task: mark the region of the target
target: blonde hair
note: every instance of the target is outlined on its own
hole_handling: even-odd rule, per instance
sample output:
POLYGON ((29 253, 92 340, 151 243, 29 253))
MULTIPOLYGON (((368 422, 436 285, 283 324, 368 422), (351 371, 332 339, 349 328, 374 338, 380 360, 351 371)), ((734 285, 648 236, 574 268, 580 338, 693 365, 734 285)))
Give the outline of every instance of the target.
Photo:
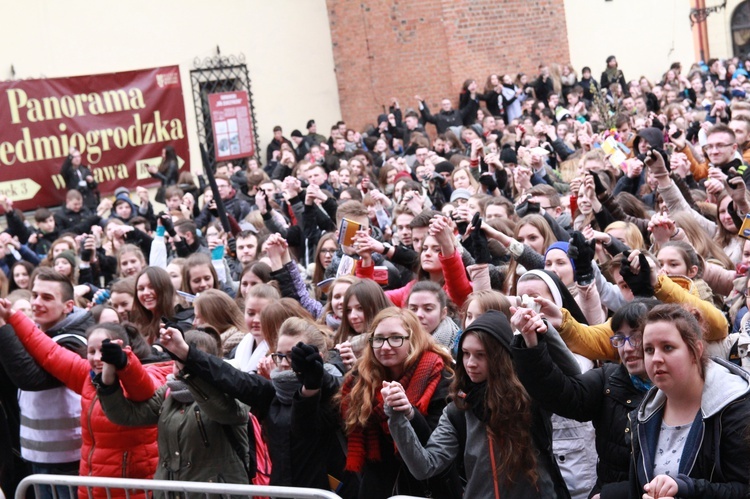
POLYGON ((279 337, 284 336, 295 338, 299 338, 304 343, 317 347, 321 356, 325 361, 328 351, 327 341, 328 333, 325 327, 316 323, 311 318, 291 317, 283 321, 278 333, 279 337))
POLYGON ((630 249, 645 249, 645 242, 642 234, 639 228, 633 223, 621 221, 614 221, 605 228, 604 232, 608 234, 610 230, 625 230, 625 245, 626 243, 630 249))

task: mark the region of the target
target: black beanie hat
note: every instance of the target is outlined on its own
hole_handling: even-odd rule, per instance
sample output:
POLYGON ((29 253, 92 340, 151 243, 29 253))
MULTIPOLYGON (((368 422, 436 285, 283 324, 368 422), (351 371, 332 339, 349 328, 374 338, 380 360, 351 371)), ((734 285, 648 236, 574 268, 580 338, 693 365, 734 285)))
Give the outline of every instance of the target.
POLYGON ((435 171, 438 173, 450 173, 454 171, 454 166, 451 162, 447 161, 441 161, 435 165, 435 171))
POLYGON ((470 324, 462 334, 459 344, 458 350, 460 355, 463 341, 468 333, 479 331, 486 333, 496 340, 512 355, 511 346, 513 335, 512 329, 509 321, 505 314, 496 310, 489 310, 481 315, 470 324))
POLYGON ((508 163, 517 164, 518 162, 516 151, 512 147, 508 146, 504 146, 500 153, 500 161, 504 163, 508 163))

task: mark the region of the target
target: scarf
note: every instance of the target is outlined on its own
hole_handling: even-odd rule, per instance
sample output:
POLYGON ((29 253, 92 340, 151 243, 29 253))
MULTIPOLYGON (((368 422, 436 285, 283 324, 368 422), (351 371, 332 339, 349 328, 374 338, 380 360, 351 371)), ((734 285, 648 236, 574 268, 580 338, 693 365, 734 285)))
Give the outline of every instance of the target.
POLYGON ((337 318, 333 313, 328 313, 325 318, 326 324, 326 325, 334 331, 336 331, 340 328, 341 324, 341 319, 337 318))
POLYGON ((300 390, 302 384, 298 379, 295 373, 291 370, 286 370, 282 371, 278 369, 274 369, 271 373, 271 378, 276 394, 277 399, 284 405, 291 405, 295 393, 300 390))
POLYGON ((450 317, 445 317, 438 325, 434 332, 433 330, 432 336, 435 342, 445 347, 449 350, 452 350, 456 341, 456 338, 460 329, 450 317))
POLYGON ((481 421, 487 423, 489 420, 489 416, 485 406, 485 399, 487 387, 486 381, 479 383, 468 382, 467 390, 459 392, 459 396, 463 396, 465 403, 475 416, 481 421))
POLYGON ((168 395, 174 398, 178 402, 182 404, 186 404, 194 402, 194 398, 188 389, 188 385, 183 380, 175 378, 173 374, 168 374, 166 384, 168 387, 168 395))
POLYGON ((652 388, 653 384, 650 380, 644 380, 639 377, 634 375, 630 375, 631 381, 636 390, 642 393, 646 393, 652 388))
POLYGON ((607 80, 611 83, 615 82, 619 79, 620 75, 620 71, 618 67, 612 68, 608 67, 605 71, 606 77, 607 75, 607 80))
MULTIPOLYGON (((357 472, 361 471, 366 461, 381 461, 380 440, 381 435, 390 435, 382 396, 380 392, 380 382, 374 388, 377 404, 364 427, 358 426, 353 428, 348 437, 348 448, 346 470, 357 472)), ((442 378, 444 363, 442 357, 432 351, 426 351, 421 356, 397 381, 403 386, 409 400, 420 414, 426 415, 431 400, 442 378)), ((350 393, 356 378, 351 376, 342 388, 342 414, 344 418, 350 409, 350 393)), ((363 382, 360 378, 357 382, 363 382)))

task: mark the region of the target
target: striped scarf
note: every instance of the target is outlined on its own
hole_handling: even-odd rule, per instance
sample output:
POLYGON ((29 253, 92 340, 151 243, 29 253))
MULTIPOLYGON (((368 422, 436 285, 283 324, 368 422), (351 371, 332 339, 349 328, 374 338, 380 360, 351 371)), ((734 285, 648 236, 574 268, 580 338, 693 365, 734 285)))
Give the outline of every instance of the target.
MULTIPOLYGON (((348 437, 348 448, 346 470, 357 472, 361 471, 366 461, 381 461, 380 440, 381 435, 390 435, 382 396, 380 392, 380 386, 375 386, 377 405, 373 408, 373 412, 365 427, 358 426, 352 429, 348 437)), ((409 400, 412 404, 422 415, 426 415, 431 400, 441 379, 444 366, 443 358, 430 350, 422 354, 418 361, 409 368, 398 381, 403 386, 409 400)), ((342 389, 342 414, 345 419, 348 410, 350 401, 349 397, 355 378, 351 377, 342 389)))

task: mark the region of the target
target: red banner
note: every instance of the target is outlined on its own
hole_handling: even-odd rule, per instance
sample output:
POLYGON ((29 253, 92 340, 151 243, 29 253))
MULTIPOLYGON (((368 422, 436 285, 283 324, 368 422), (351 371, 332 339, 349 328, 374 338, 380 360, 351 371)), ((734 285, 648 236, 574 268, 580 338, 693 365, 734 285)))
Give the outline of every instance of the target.
POLYGON ((248 94, 244 90, 235 92, 228 92, 209 94, 209 105, 214 135, 215 157, 217 161, 225 161, 233 159, 254 156, 254 140, 251 113, 248 94))
POLYGON ((138 185, 157 185, 158 181, 150 176, 146 167, 160 164, 163 146, 172 145, 175 149, 182 169, 189 170, 189 148, 186 134, 185 111, 179 69, 176 65, 160 68, 78 77, 0 82, 0 193, 13 199, 16 207, 27 210, 42 206, 54 206, 64 203, 66 190, 60 169, 72 146, 81 152, 82 164, 90 166, 102 196, 111 194, 118 186, 133 189, 138 185))

